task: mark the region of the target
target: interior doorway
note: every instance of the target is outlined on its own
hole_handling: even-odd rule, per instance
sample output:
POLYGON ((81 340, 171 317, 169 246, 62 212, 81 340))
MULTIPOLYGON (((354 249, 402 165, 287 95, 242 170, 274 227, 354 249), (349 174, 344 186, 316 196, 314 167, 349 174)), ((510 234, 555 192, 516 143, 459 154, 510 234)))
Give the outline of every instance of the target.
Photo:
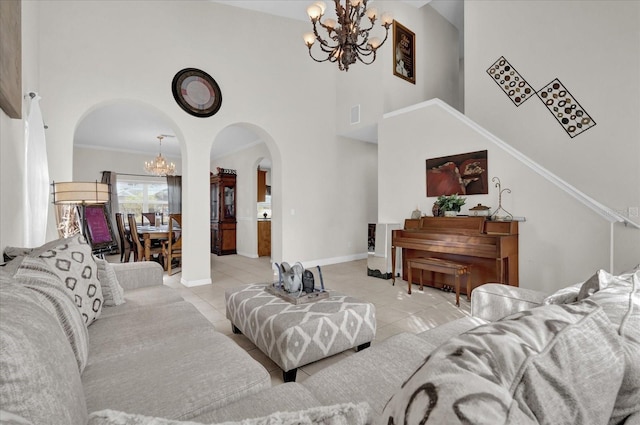
POLYGON ((234 171, 236 176, 236 249, 236 254, 258 259, 258 227, 270 227, 269 232, 261 237, 262 241, 270 240, 270 253, 260 252, 261 256, 272 258, 281 254, 281 225, 278 202, 279 178, 279 155, 277 146, 269 134, 259 127, 248 123, 237 123, 226 127, 217 135, 212 146, 210 170, 215 174, 218 167, 234 171), (264 172, 263 195, 258 195, 258 167, 264 172), (231 147, 237 145, 238 149, 221 150, 224 141, 231 141, 231 147), (263 217, 266 211, 268 217, 263 217))
POLYGON ((270 158, 262 158, 258 164, 256 172, 256 188, 257 195, 256 208, 257 230, 257 253, 258 257, 271 256, 271 220, 272 216, 271 199, 271 175, 272 163, 270 158))

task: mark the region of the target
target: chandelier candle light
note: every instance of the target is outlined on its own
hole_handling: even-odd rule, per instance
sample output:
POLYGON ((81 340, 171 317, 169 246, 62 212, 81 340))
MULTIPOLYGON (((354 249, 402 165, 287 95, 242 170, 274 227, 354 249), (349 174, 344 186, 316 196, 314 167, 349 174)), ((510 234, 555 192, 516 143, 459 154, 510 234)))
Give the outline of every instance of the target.
POLYGON ((326 8, 325 2, 317 1, 307 8, 307 12, 313 25, 313 32, 306 33, 303 38, 308 48, 310 57, 317 62, 337 62, 340 70, 348 71, 349 66, 358 60, 363 63, 369 65, 375 61, 377 49, 384 44, 387 38, 389 29, 393 22, 391 15, 384 12, 381 17, 382 25, 385 29, 385 36, 382 41, 377 37, 369 37, 369 33, 378 18, 378 11, 374 8, 367 8, 367 0, 344 0, 344 6, 340 0, 334 0, 337 20, 329 18, 323 19, 326 8), (329 56, 323 59, 316 59, 310 51, 316 39, 319 43, 320 49, 329 56), (371 25, 367 28, 360 28, 361 19, 366 15, 371 25), (327 34, 326 39, 322 37, 318 31, 319 27, 324 28, 327 34))
POLYGON ((156 137, 159 139, 159 154, 154 160, 150 161, 145 161, 145 165, 144 167, 147 173, 152 174, 159 176, 163 176, 172 175, 175 173, 175 164, 172 162, 170 163, 165 160, 161 153, 161 147, 162 139, 167 136, 161 135, 156 137))

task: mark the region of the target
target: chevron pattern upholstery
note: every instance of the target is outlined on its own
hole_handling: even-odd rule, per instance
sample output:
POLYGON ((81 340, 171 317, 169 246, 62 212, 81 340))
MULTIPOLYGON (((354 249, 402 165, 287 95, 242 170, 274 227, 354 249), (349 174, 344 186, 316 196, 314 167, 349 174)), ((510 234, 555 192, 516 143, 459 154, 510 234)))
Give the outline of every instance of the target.
POLYGON ((328 298, 306 304, 294 305, 265 291, 266 284, 252 284, 225 290, 226 316, 232 323, 238 329, 285 372, 344 351, 370 342, 374 339, 376 331, 375 306, 352 297, 332 292, 328 298))

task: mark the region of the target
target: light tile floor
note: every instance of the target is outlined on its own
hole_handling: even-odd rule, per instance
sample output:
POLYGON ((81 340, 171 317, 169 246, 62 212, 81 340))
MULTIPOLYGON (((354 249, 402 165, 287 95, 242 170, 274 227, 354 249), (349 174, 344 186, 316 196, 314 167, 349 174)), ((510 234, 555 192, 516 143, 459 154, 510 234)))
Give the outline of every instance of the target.
MULTIPOLYGON (((376 307, 377 331, 373 344, 398 333, 405 332, 418 333, 470 314, 470 304, 463 295, 460 299, 460 308, 455 306, 455 294, 425 287, 422 293, 415 284, 411 295, 407 295, 407 282, 398 279, 393 287, 391 281, 367 276, 367 263, 365 259, 332 265, 323 266, 322 271, 326 288, 373 303, 376 307)), ((212 284, 190 288, 185 287, 180 283, 181 273, 164 277, 164 283, 178 290, 186 301, 190 302, 213 324, 216 330, 230 337, 266 368, 270 372, 273 386, 282 383, 282 370, 244 336, 232 334, 230 322, 226 319, 224 293, 225 289, 245 284, 267 282, 272 280, 272 271, 269 257, 253 259, 238 255, 220 256, 211 255, 212 284)), ((298 382, 345 357, 353 354, 355 350, 349 350, 339 354, 299 368, 297 376, 298 382)))

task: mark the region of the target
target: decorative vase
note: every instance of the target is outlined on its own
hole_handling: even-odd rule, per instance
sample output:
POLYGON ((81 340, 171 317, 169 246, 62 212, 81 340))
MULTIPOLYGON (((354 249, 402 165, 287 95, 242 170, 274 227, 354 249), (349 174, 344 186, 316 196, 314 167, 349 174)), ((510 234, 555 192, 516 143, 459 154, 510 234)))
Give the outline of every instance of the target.
POLYGON ((484 206, 481 204, 476 204, 478 205, 474 207, 469 209, 469 214, 472 216, 489 216, 490 214, 490 207, 486 206, 484 206))
POLYGON ((448 211, 444 211, 444 216, 447 217, 456 217, 457 215, 457 211, 449 210, 448 211))
POLYGON ((438 217, 442 215, 442 210, 441 212, 439 205, 436 203, 438 202, 434 202, 432 209, 432 213, 434 217, 438 217))

